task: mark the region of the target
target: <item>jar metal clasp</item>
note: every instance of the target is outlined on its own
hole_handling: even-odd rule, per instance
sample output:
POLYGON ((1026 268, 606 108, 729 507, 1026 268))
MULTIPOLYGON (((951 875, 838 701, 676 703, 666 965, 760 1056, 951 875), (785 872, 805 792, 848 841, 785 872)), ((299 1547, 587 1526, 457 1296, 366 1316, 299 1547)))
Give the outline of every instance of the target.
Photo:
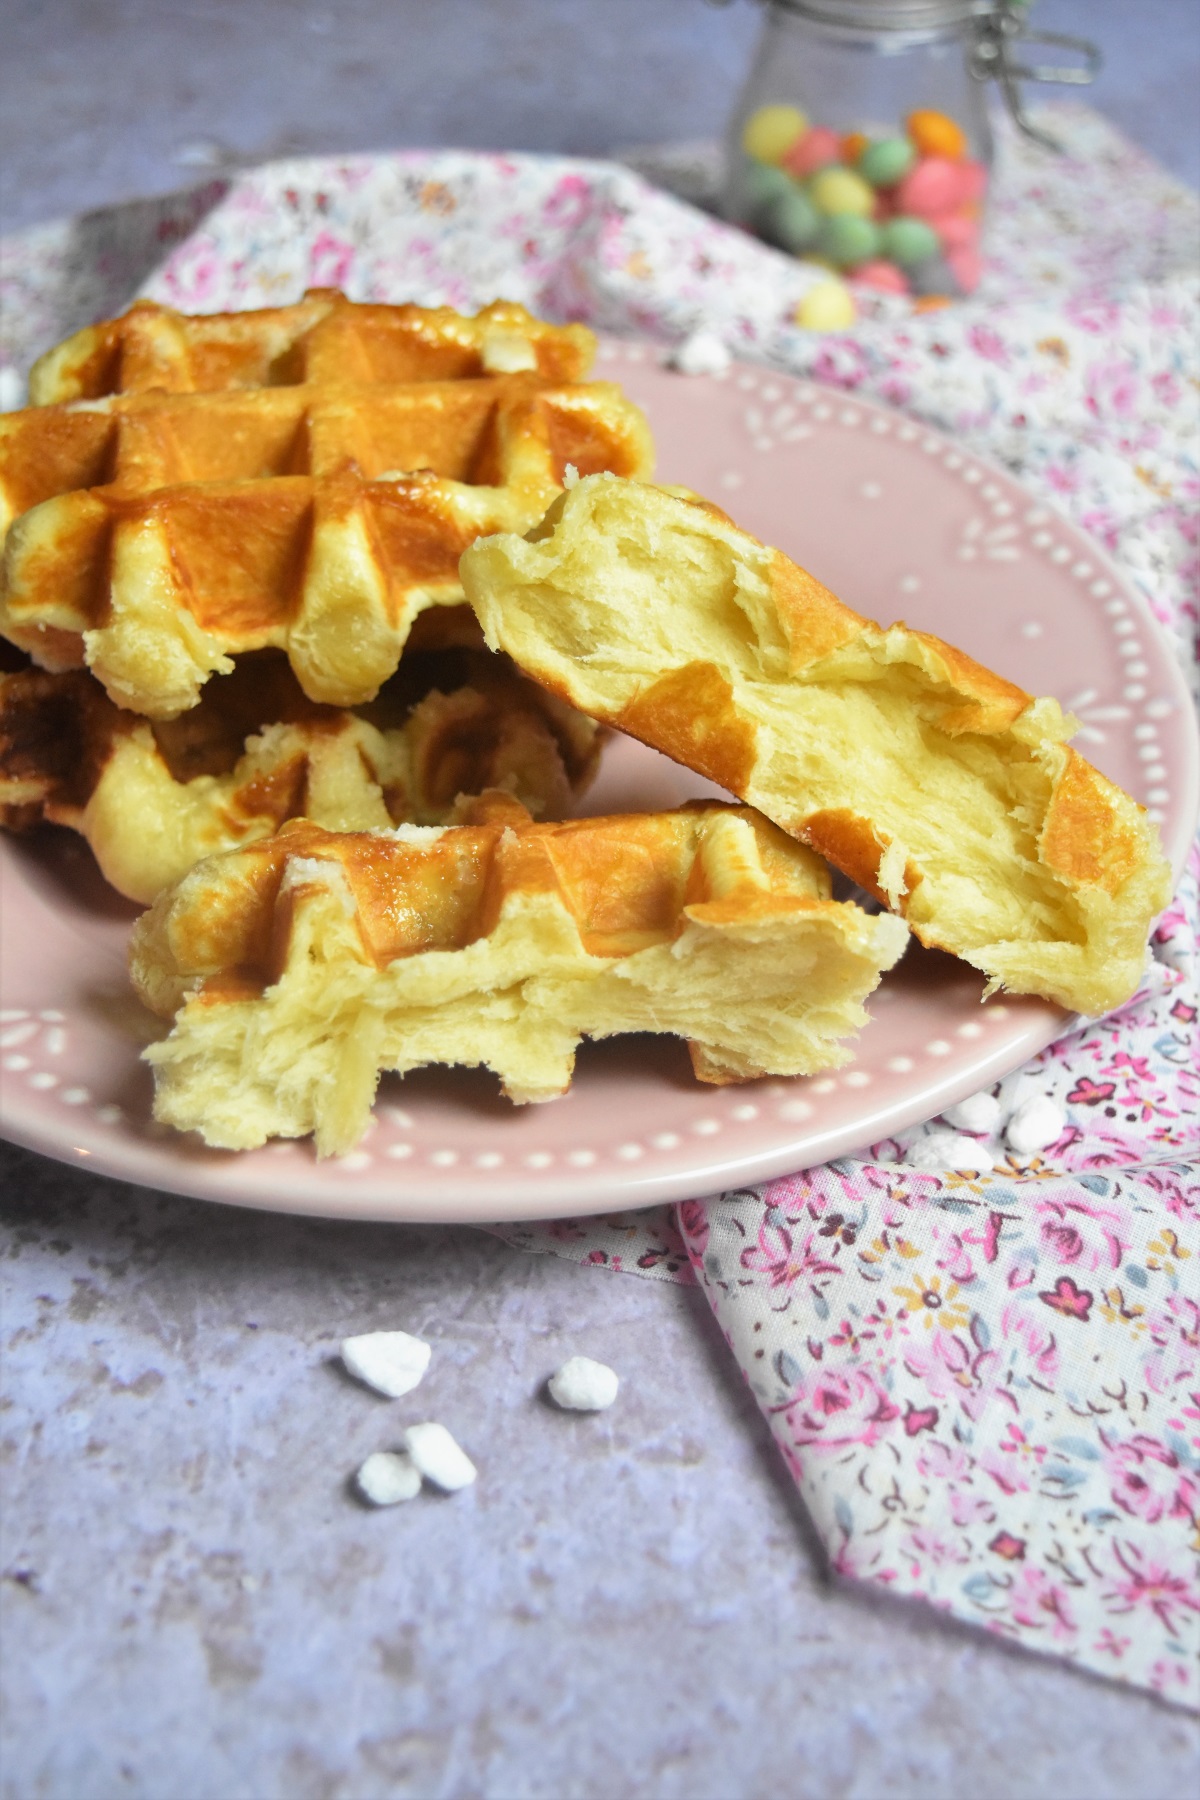
POLYGON ((1100 47, 1086 39, 1059 33, 1027 30, 1026 16, 1028 0, 1001 0, 980 9, 973 22, 973 40, 968 51, 968 65, 971 75, 979 81, 996 80, 1012 118, 1024 134, 1052 151, 1062 151, 1062 145, 1049 133, 1032 123, 1026 112, 1019 82, 1081 86, 1091 85, 1102 66, 1100 47), (1080 58, 1080 62, 1065 67, 1015 61, 1019 45, 1046 45, 1071 52, 1080 58))

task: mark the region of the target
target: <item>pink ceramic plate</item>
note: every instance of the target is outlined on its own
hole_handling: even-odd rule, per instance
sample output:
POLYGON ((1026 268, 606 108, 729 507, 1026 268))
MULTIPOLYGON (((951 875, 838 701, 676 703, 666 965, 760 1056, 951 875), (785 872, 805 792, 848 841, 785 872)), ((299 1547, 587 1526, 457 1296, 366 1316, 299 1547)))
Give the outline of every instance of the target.
MULTIPOLYGON (((981 979, 964 965, 914 948, 876 994, 852 1065, 832 1076, 716 1089, 696 1085, 681 1044, 644 1036, 582 1047, 572 1093, 551 1105, 512 1108, 483 1071, 433 1070, 382 1084, 374 1129, 353 1155, 318 1164, 307 1142, 232 1155, 163 1133, 149 1120, 151 1082, 137 1052, 154 1030, 128 988, 122 953, 133 909, 110 894, 80 840, 54 834, 0 845, 3 914, 0 1130, 14 1141, 114 1176, 206 1198, 294 1212, 394 1220, 496 1220, 587 1213, 705 1194, 767 1178, 850 1152, 930 1115, 1018 1066, 1063 1031, 1062 1011, 1036 999, 980 1003, 981 979)), ((658 443, 660 479, 691 486, 722 503, 747 529, 798 559, 856 608, 886 622, 898 617, 942 635, 1030 690, 1054 693, 1081 718, 1080 748, 1153 810, 1178 871, 1197 813, 1200 761, 1187 689, 1146 608, 1091 542, 998 471, 933 432, 862 402, 763 370, 737 366, 722 378, 685 378, 661 368, 657 351, 637 344, 606 344, 603 368, 646 408, 658 443)), ((611 746, 587 812, 666 807, 710 788, 677 766, 625 739, 611 746)))

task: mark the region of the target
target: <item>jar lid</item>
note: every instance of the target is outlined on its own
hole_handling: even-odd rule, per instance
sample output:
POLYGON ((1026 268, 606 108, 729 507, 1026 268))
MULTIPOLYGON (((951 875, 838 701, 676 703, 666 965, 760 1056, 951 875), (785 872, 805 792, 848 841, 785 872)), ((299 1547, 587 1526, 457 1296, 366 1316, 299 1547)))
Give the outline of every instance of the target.
POLYGON ((803 15, 825 23, 881 33, 895 31, 909 32, 953 28, 983 10, 978 0, 771 0, 783 10, 803 15))

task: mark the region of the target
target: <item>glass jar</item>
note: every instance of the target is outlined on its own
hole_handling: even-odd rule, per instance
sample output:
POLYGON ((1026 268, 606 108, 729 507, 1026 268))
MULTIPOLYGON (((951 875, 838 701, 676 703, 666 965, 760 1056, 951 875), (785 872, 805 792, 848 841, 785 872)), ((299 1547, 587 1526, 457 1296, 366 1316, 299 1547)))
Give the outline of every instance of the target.
POLYGON ((971 293, 980 279, 979 246, 992 152, 983 82, 973 64, 978 0, 771 0, 759 50, 732 124, 724 207, 726 216, 794 255, 823 264, 869 288, 938 299, 971 293))

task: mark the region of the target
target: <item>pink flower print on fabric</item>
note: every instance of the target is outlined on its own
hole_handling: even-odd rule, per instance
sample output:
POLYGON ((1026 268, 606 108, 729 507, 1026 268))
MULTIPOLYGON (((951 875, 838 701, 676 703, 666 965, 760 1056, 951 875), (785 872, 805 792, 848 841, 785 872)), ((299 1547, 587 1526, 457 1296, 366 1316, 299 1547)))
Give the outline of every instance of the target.
POLYGON ((790 1400, 772 1410, 784 1420, 793 1446, 798 1450, 809 1448, 824 1453, 835 1452, 851 1445, 874 1445, 893 1428, 901 1413, 890 1400, 878 1375, 864 1368, 841 1371, 820 1371, 801 1379, 790 1400))
POLYGON ((1123 1441, 1113 1441, 1102 1429, 1100 1436, 1104 1449, 1104 1467, 1113 1502, 1128 1513, 1152 1524, 1172 1513, 1189 1520, 1196 1520, 1200 1488, 1181 1468, 1178 1454, 1156 1439, 1140 1434, 1123 1441))
POLYGON ((1122 1215, 1114 1209, 1089 1200, 1081 1194, 1077 1197, 1047 1197, 1036 1200, 1035 1210, 1039 1223, 1039 1240, 1048 1264, 1097 1271, 1118 1269, 1124 1252, 1122 1215))
POLYGON ((774 1222, 768 1214, 759 1229, 757 1243, 743 1251, 740 1260, 744 1269, 766 1275, 771 1289, 782 1290, 781 1305, 786 1306, 793 1289, 800 1283, 812 1283, 820 1277, 839 1274, 839 1263, 829 1260, 817 1233, 809 1233, 801 1240, 785 1227, 774 1222))
POLYGON ((1071 1597, 1065 1585, 1051 1577, 1041 1568, 1026 1566, 1020 1569, 1013 1587, 1010 1610, 1013 1621, 1018 1625, 1037 1632, 1046 1632, 1057 1646, 1076 1637, 1079 1627, 1072 1610, 1071 1597))

